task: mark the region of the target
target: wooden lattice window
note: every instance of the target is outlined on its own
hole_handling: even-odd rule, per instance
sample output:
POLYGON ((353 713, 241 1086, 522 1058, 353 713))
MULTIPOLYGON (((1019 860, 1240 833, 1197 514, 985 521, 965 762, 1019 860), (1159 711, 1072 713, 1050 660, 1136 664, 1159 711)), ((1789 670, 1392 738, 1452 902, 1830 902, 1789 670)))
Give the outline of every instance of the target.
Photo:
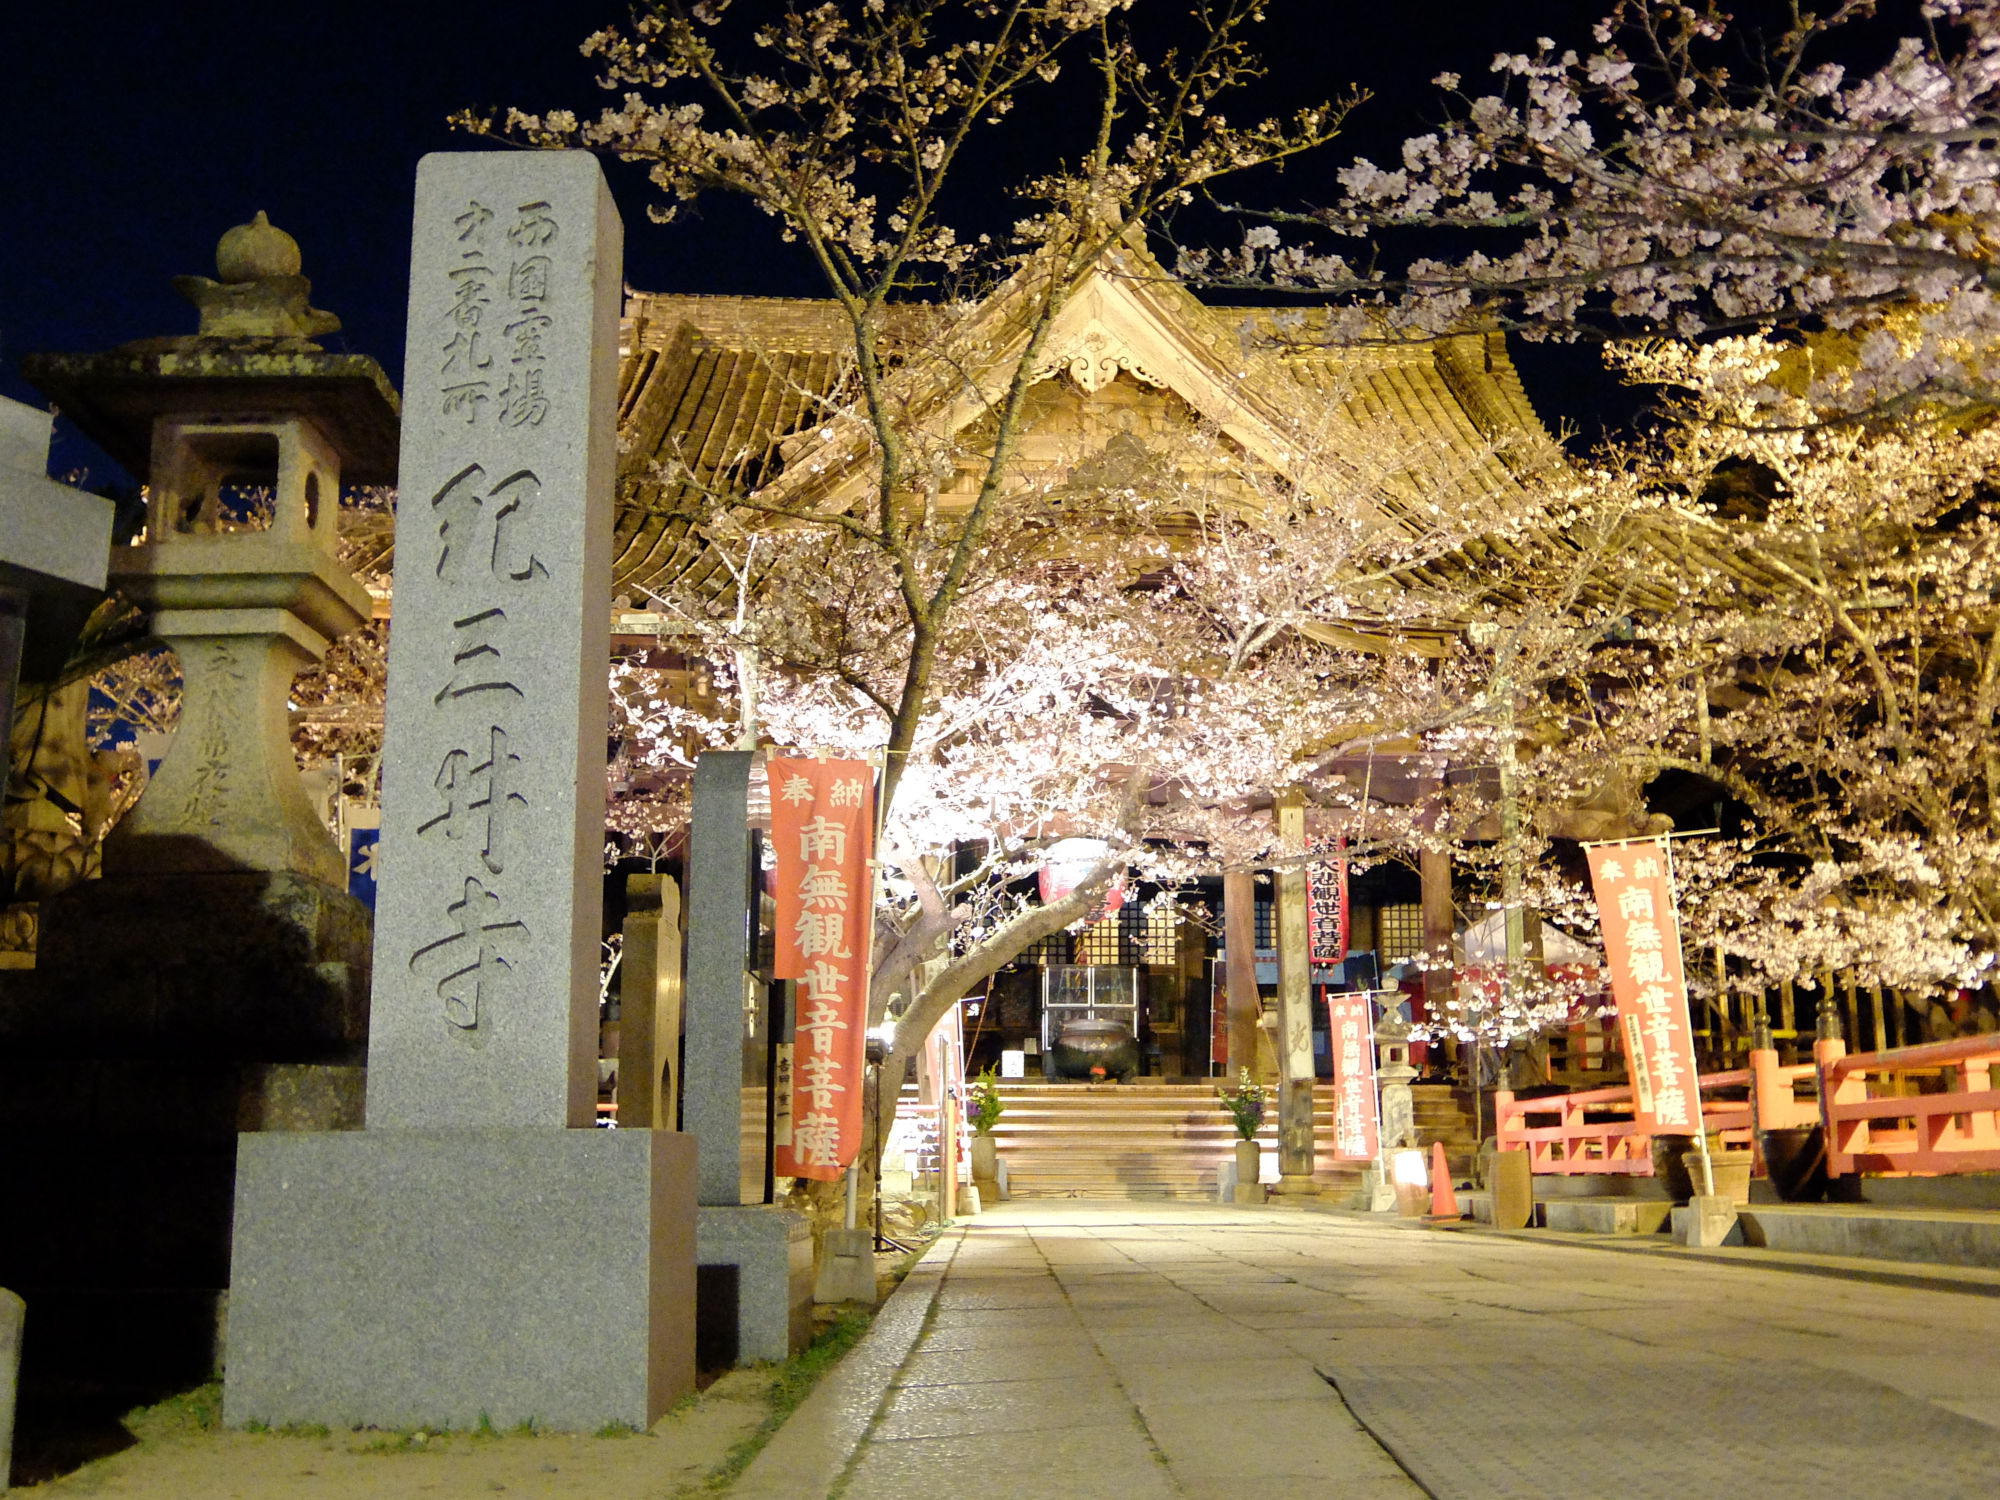
POLYGON ((1179 930, 1182 919, 1180 912, 1171 904, 1162 902, 1146 911, 1140 933, 1140 960, 1149 965, 1172 967, 1177 964, 1179 955, 1179 930))
POLYGON ((1072 939, 1069 933, 1060 931, 1039 939, 1022 952, 1014 962, 1019 965, 1047 967, 1069 965, 1072 961, 1072 939))
POLYGON ((1418 904, 1381 906, 1377 910, 1377 953, 1379 962, 1384 967, 1410 959, 1424 952, 1422 909, 1418 904))
POLYGON ((1080 929, 1074 935, 1073 962, 1079 965, 1117 967, 1123 964, 1125 913, 1121 911, 1080 929))

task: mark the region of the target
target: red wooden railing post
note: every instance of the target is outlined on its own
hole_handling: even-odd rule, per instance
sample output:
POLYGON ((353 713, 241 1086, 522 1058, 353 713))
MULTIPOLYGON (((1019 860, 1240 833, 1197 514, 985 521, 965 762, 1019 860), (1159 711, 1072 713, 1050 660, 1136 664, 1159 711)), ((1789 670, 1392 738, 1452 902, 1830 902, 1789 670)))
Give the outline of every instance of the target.
POLYGON ((1792 1088, 1780 1071, 1781 1066, 1779 1054, 1775 1048, 1753 1048, 1749 1054, 1753 1116, 1753 1130, 1760 1131, 1783 1127, 1791 1123, 1789 1109, 1781 1107, 1781 1100, 1788 1106, 1792 1088))
MULTIPOLYGON (((1991 1111, 1973 1111, 1965 1116, 1964 1139, 1969 1147, 1990 1149, 1996 1142, 1996 1114, 1991 1111)), ((1983 1093, 1991 1089, 1991 1059, 1973 1059, 1961 1065, 1960 1091, 1966 1093, 1983 1093)))

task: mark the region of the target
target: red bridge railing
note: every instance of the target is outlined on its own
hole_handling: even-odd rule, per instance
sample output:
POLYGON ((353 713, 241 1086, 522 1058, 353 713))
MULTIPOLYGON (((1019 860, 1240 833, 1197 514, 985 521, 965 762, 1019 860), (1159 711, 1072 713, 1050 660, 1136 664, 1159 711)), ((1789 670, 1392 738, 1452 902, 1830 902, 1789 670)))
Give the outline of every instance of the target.
MULTIPOLYGON (((1754 1051, 1748 1068, 1700 1075, 1704 1123, 1728 1144, 1753 1146, 1755 1130, 1822 1125, 1827 1133, 1829 1175, 1939 1175, 2000 1170, 2000 1089, 1995 1089, 1991 1070, 2000 1063, 2000 1037, 1990 1034, 1850 1056, 1838 1040, 1817 1043, 1813 1064, 1781 1065, 1774 1051, 1754 1051)), ((1628 1085, 1523 1100, 1504 1090, 1495 1094, 1496 1134, 1500 1149, 1527 1149, 1535 1174, 1651 1176, 1651 1134, 1633 1119, 1632 1089, 1628 1085)))
MULTIPOLYGON (((1581 1092, 1522 1099, 1503 1089, 1495 1094, 1496 1134, 1500 1149, 1528 1149, 1534 1174, 1652 1176, 1651 1133, 1634 1119, 1633 1092, 1629 1084, 1581 1092)), ((1719 1133, 1725 1146, 1753 1145, 1753 1111, 1764 1126, 1818 1123, 1817 1107, 1812 1097, 1796 1098, 1795 1082, 1815 1077, 1814 1064, 1781 1066, 1774 1052, 1752 1053, 1752 1067, 1700 1075, 1703 1120, 1709 1131, 1719 1133)))
POLYGON ((1841 1055, 1839 1043, 1820 1043, 1823 1107, 1829 1142, 1828 1169, 1832 1175, 1937 1175, 2000 1170, 2000 1091, 1992 1087, 1991 1068, 2000 1061, 2000 1036, 1986 1035, 1849 1056, 1841 1055))

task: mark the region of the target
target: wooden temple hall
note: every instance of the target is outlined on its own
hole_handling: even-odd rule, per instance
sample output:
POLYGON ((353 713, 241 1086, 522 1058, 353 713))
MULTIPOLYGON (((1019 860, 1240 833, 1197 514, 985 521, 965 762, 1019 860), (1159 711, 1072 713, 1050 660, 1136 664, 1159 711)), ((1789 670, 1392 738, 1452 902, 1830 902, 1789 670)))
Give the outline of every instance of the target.
MULTIPOLYGON (((1011 1105, 1003 1127, 1017 1185, 1025 1190, 1184 1192, 1225 1153, 1228 1133, 1209 1082, 1247 1065, 1267 1079, 1275 1074, 1269 1001, 1278 980, 1272 881, 1248 874, 1205 883, 1200 923, 1150 919, 1137 898, 1095 924, 1044 940, 962 1005, 963 1068, 1005 1064, 1011 1105), (1128 1008, 1137 1054, 1100 1084, 1054 1078, 1049 1052, 1065 1004, 1128 1008), (1035 1139, 1068 1135, 1077 1109, 1093 1109, 1092 1131, 1102 1139, 1110 1110, 1123 1111, 1126 1150, 1118 1164, 1095 1167, 1035 1150, 1035 1139), (1231 955, 1223 930, 1248 936, 1231 955), (1139 1088, 1115 1086, 1124 1071, 1139 1088)), ((1062 312, 1040 366, 1022 462, 1052 466, 1164 441, 1200 422, 1250 461, 1283 466, 1287 433, 1324 425, 1330 408, 1354 428, 1437 450, 1546 452, 1549 441, 1497 336, 1468 335, 1394 348, 1286 350, 1245 330, 1272 331, 1269 310, 1205 305, 1136 248, 1119 246, 1111 264, 1087 281, 1062 312)), ((847 365, 852 333, 839 307, 827 301, 630 293, 622 329, 619 484, 614 559, 614 656, 664 673, 694 705, 713 704, 705 664, 683 650, 669 616, 651 601, 675 584, 729 589, 729 570, 694 530, 703 491, 783 493, 789 502, 839 500, 866 460, 814 422, 847 365)), ((1451 952, 1455 922, 1448 860, 1426 855, 1420 869, 1384 864, 1353 880, 1348 958, 1312 969, 1316 1071, 1331 1077, 1324 989, 1402 989, 1422 1016, 1425 986, 1451 983, 1447 974, 1408 978, 1402 965, 1422 951, 1451 952)), ((1472 1127, 1464 1098, 1419 1046, 1419 1126, 1469 1154, 1472 1127)), ((765 1051, 756 1017, 745 1028, 746 1143, 765 1087, 765 1051)), ((614 795, 661 796, 679 773, 631 765, 614 776, 614 795)), ((1381 758, 1373 774, 1375 796, 1416 796, 1415 773, 1381 758)), ((988 302, 967 317, 991 320, 1003 348, 1007 308, 988 302)), ((1491 457, 1484 482, 1516 483, 1491 457)), ((978 411, 970 405, 947 420, 970 426, 978 411)), ((746 1150, 745 1190, 756 1170, 746 1150)), ((1333 644, 1369 644, 1343 633, 1333 644)))

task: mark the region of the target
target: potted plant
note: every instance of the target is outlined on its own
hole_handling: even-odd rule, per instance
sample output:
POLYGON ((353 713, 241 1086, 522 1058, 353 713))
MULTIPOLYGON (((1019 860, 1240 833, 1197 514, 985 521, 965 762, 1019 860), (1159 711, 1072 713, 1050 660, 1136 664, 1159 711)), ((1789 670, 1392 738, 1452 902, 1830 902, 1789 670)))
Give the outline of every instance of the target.
MULTIPOLYGON (((1742 1207, 1748 1206, 1750 1181, 1754 1159, 1751 1150, 1726 1150, 1718 1132, 1707 1132, 1707 1139, 1715 1194, 1742 1207)), ((1700 1191, 1702 1183, 1701 1152, 1697 1143, 1681 1154, 1681 1165, 1690 1182, 1690 1196, 1700 1191)))
POLYGON ((973 1179, 977 1184, 997 1183, 998 1170, 996 1143, 992 1133, 1004 1112, 997 1073, 991 1066, 980 1072, 967 1090, 968 1116, 975 1132, 971 1145, 973 1179))
POLYGON ((1263 1121, 1267 1096, 1266 1088, 1252 1078, 1248 1068, 1242 1068, 1235 1089, 1217 1088, 1218 1098, 1230 1116, 1239 1138, 1235 1146, 1238 1185, 1243 1187, 1254 1186, 1260 1178, 1261 1153, 1255 1137, 1263 1121))

